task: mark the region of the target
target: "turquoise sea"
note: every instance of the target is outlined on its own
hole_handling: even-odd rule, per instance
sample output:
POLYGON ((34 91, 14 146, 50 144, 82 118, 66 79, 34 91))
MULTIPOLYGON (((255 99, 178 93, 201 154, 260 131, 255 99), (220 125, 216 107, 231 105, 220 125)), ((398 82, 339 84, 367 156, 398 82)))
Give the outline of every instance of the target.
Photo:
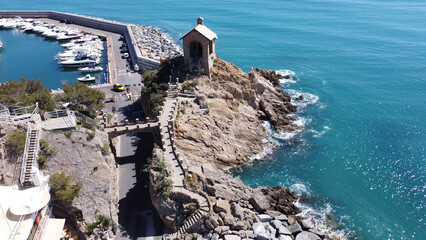
MULTIPOLYGON (((62 80, 71 83, 76 82, 78 78, 86 75, 76 69, 65 69, 59 64, 55 58, 56 54, 65 50, 58 41, 46 38, 38 34, 32 33, 26 33, 18 29, 3 30, 3 28, 0 32, 0 40, 5 44, 0 51, 0 81, 4 82, 8 80, 17 80, 21 77, 29 79, 33 78, 37 80, 41 79, 47 88, 52 89, 62 88, 62 80)), ((105 63, 107 63, 107 57, 104 50, 101 62, 101 66, 105 69, 105 63)), ((99 75, 101 83, 105 82, 105 71, 93 75, 99 75)))
POLYGON ((340 225, 340 229, 350 235, 350 239, 426 239, 425 207, 426 169, 425 145, 426 139, 426 2, 417 0, 406 1, 386 0, 340 0, 260 1, 246 0, 208 1, 204 0, 194 1, 149 0, 141 1, 85 1, 81 0, 65 1, 11 1, 2 0, 0 8, 6 10, 52 9, 159 27, 176 40, 194 25, 197 17, 202 16, 206 25, 218 34, 216 50, 220 57, 239 66, 245 71, 258 66, 282 71, 290 70, 295 73, 294 79, 283 83, 283 88, 294 96, 303 95, 306 101, 298 103, 299 111, 295 116, 304 130, 295 134, 279 134, 270 129, 271 137, 279 145, 263 160, 257 160, 233 173, 250 186, 266 185, 289 187, 306 197, 298 204, 318 219, 334 218, 340 225))

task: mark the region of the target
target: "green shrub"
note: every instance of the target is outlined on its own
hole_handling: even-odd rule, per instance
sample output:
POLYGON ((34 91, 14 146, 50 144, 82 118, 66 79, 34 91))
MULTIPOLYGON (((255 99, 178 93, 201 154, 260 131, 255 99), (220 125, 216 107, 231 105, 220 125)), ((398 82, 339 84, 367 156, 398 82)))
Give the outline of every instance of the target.
POLYGON ((94 130, 95 129, 93 125, 89 123, 85 122, 83 122, 81 123, 82 127, 83 127, 87 129, 94 130))
POLYGON ((95 221, 94 223, 90 223, 85 226, 85 230, 88 235, 94 234, 93 233, 94 229, 98 226, 97 225, 95 221))
POLYGON ((70 139, 72 134, 73 133, 69 130, 65 131, 64 130, 64 134, 66 138, 70 139))
POLYGON ((71 177, 66 175, 62 172, 60 173, 55 173, 51 175, 49 179, 49 183, 51 187, 51 190, 56 197, 60 200, 70 202, 74 199, 74 197, 78 195, 79 192, 82 187, 82 183, 78 182, 75 184, 71 186, 71 177))
POLYGON ((39 167, 43 169, 45 166, 45 164, 48 159, 48 157, 44 155, 39 155, 37 160, 38 162, 39 167))
POLYGON ((103 148, 102 146, 101 151, 102 155, 107 155, 109 154, 109 150, 110 148, 108 143, 104 143, 103 148))
POLYGON ((168 197, 170 194, 171 187, 172 183, 172 180, 164 177, 165 178, 161 178, 153 183, 153 188, 164 197, 168 197))
POLYGON ((110 219, 106 217, 105 216, 101 223, 102 227, 106 228, 110 226, 111 226, 111 219, 110 219))
POLYGON ((14 131, 11 135, 7 136, 5 144, 6 149, 9 155, 16 157, 16 158, 23 154, 25 148, 26 136, 26 131, 24 130, 16 130, 18 131, 14 131))

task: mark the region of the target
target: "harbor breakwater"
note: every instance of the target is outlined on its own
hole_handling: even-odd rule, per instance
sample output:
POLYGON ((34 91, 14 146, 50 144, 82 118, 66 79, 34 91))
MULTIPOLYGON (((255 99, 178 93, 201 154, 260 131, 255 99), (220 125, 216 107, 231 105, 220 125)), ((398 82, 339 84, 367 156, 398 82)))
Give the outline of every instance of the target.
POLYGON ((160 66, 160 62, 143 56, 140 50, 137 46, 137 41, 135 37, 130 24, 123 23, 115 21, 97 18, 74 14, 54 11, 0 11, 0 17, 5 18, 12 18, 16 17, 27 18, 47 18, 59 21, 64 21, 75 24, 83 26, 101 30, 115 33, 120 34, 124 36, 127 44, 130 56, 132 60, 133 66, 136 70, 140 68, 156 69, 160 66))

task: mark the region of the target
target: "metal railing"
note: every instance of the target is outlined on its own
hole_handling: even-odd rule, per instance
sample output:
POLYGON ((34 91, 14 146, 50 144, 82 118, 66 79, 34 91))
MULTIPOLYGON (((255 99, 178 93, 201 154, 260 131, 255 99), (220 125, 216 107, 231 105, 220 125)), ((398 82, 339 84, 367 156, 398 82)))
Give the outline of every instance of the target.
POLYGON ((38 104, 37 102, 36 104, 32 106, 20 107, 10 109, 4 105, 0 104, 1 109, 0 112, 0 122, 4 122, 8 123, 19 124, 34 120, 35 115, 39 113, 39 109, 38 104), (23 116, 24 115, 28 114, 31 113, 31 115, 23 116))
POLYGON ((17 224, 15 226, 9 238, 9 240, 13 240, 15 239, 21 224, 23 222, 25 215, 21 215, 19 219, 17 224))
POLYGON ((93 119, 85 115, 80 113, 81 112, 72 111, 74 115, 74 119, 79 122, 86 122, 94 126, 99 129, 103 128, 93 119))
POLYGON ((45 232, 46 231, 44 231, 47 225, 47 223, 49 219, 53 206, 49 203, 47 206, 46 212, 45 212, 44 216, 42 216, 41 220, 38 226, 34 237, 33 240, 38 240, 42 239, 45 232))
POLYGON ((33 167, 34 166, 35 166, 38 154, 39 148, 40 129, 40 125, 38 123, 36 126, 36 133, 34 147, 35 148, 31 151, 34 151, 32 157, 29 157, 29 153, 30 144, 32 129, 30 124, 28 123, 27 133, 26 138, 25 147, 21 168, 20 183, 23 184, 25 179, 25 175, 26 167, 28 163, 28 161, 31 161, 33 167))
POLYGON ((23 184, 25 176, 25 172, 27 159, 28 153, 27 149, 29 145, 30 138, 31 132, 31 127, 29 123, 28 124, 26 138, 24 153, 22 162, 20 178, 20 183, 23 184))

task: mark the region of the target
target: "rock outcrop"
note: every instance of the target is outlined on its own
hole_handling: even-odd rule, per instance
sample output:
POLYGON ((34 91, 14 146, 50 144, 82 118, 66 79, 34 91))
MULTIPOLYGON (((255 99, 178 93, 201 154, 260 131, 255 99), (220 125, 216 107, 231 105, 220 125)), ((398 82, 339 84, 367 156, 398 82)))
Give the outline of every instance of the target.
POLYGON ((277 131, 292 131, 298 128, 292 121, 296 120, 290 114, 297 110, 291 103, 290 96, 261 75, 258 71, 253 70, 246 74, 233 64, 218 59, 213 70, 213 75, 211 79, 205 76, 196 78, 192 80, 196 97, 195 101, 191 99, 180 101, 179 112, 179 117, 176 121, 176 144, 181 153, 185 154, 185 159, 201 163, 206 162, 212 162, 221 169, 228 168, 248 162, 251 157, 263 151, 264 145, 273 144, 264 142, 268 135, 262 125, 264 120, 269 120, 277 131), (200 109, 200 105, 208 106, 208 109, 200 109))
MULTIPOLYGON (((116 181, 117 182, 115 159, 109 150, 102 153, 103 144, 109 144, 108 135, 102 131, 96 130, 95 135, 88 135, 92 130, 78 127, 78 129, 64 132, 60 131, 51 132, 47 131, 43 131, 41 135, 42 139, 46 140, 50 147, 56 149, 55 153, 45 164, 44 175, 50 175, 58 172, 62 172, 71 177, 73 182, 81 182, 83 186, 79 193, 74 199, 71 204, 66 204, 60 201, 53 201, 55 211, 67 219, 73 219, 77 214, 82 216, 83 221, 78 224, 80 226, 95 222, 100 215, 110 218, 117 224, 118 220, 116 204, 118 201, 116 181)), ((81 231, 85 231, 82 226, 81 231)))

